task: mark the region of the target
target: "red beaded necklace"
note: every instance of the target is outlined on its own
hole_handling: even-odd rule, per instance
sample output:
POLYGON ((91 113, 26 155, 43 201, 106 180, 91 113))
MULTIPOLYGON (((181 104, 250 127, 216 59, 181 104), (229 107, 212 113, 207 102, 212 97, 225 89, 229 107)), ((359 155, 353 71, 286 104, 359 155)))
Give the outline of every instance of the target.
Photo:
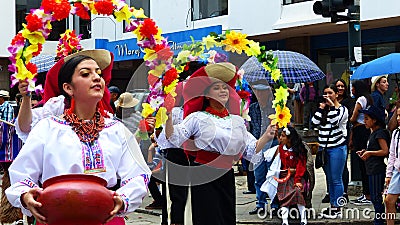
POLYGON ((86 121, 82 119, 78 118, 78 116, 74 113, 73 113, 71 109, 66 109, 65 112, 64 118, 68 123, 69 121, 70 125, 79 138, 81 142, 91 142, 97 139, 101 130, 103 129, 105 125, 104 118, 100 113, 99 111, 96 111, 94 116, 92 120, 86 121))
POLYGON ((223 118, 229 115, 229 113, 227 109, 226 108, 222 111, 219 111, 209 106, 204 110, 207 112, 213 115, 217 116, 221 118, 223 118))

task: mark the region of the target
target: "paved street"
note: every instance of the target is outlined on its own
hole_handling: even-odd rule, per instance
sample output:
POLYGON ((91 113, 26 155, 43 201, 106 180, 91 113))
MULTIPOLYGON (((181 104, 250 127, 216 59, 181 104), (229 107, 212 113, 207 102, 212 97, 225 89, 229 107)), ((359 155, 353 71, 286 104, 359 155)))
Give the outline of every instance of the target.
MULTIPOLYGON (((373 216, 373 205, 365 206, 356 206, 350 203, 343 209, 343 218, 334 220, 319 219, 318 214, 323 208, 328 207, 329 204, 325 203, 321 203, 321 199, 324 197, 326 188, 325 183, 325 176, 321 168, 316 171, 316 186, 313 192, 312 204, 315 211, 315 219, 309 219, 309 224, 373 224, 371 219, 373 216)), ((247 213, 255 207, 255 194, 245 195, 241 193, 247 189, 245 176, 236 176, 237 197, 236 202, 237 208, 237 224, 281 224, 281 220, 277 218, 271 218, 268 216, 265 218, 261 218, 256 215, 250 215, 247 213)), ((147 224, 151 225, 160 224, 160 216, 161 210, 145 210, 144 207, 152 202, 152 197, 146 196, 141 207, 135 212, 128 216, 127 225, 143 225, 147 224)), ((350 199, 358 197, 360 189, 350 185, 349 189, 350 199)), ((290 220, 291 224, 298 224, 298 220, 290 220)), ((399 214, 396 218, 400 218, 399 214)))

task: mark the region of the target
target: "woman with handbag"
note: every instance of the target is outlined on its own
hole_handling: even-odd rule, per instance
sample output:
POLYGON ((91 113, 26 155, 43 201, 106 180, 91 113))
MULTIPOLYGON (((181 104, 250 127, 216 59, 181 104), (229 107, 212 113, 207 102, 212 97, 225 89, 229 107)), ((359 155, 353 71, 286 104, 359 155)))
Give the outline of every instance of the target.
POLYGON ((345 127, 348 119, 348 112, 347 108, 341 105, 337 100, 338 94, 338 90, 335 84, 331 84, 323 89, 323 95, 324 101, 319 104, 319 107, 312 118, 312 123, 320 128, 318 138, 320 146, 319 151, 325 151, 326 162, 323 166, 324 171, 328 179, 328 182, 330 194, 330 202, 331 206, 322 213, 324 217, 333 219, 341 216, 340 207, 344 206, 337 200, 343 196, 344 188, 342 178, 342 173, 337 173, 337 171, 343 171, 346 160, 346 155, 347 151, 346 144, 346 137, 347 135, 343 127, 345 127))

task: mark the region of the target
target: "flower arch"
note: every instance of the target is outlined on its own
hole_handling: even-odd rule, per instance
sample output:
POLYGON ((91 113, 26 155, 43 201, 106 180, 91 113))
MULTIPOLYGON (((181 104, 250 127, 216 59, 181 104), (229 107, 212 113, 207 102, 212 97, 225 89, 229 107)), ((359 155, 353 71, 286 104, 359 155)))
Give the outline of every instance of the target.
MULTIPOLYGON (((11 55, 10 60, 9 71, 13 73, 11 77, 11 86, 17 84, 19 80, 26 80, 29 84, 28 91, 34 91, 37 72, 37 66, 30 62, 32 58, 40 54, 42 47, 51 31, 51 22, 67 18, 70 14, 78 16, 83 19, 90 19, 89 14, 113 16, 118 22, 126 21, 128 25, 126 29, 136 35, 138 46, 144 49, 145 54, 144 59, 149 69, 148 80, 150 87, 156 95, 155 101, 143 104, 142 116, 145 118, 151 115, 155 115, 157 128, 167 120, 166 108, 174 103, 175 90, 178 80, 179 73, 183 71, 188 62, 196 60, 203 60, 210 63, 214 62, 218 56, 216 52, 210 49, 214 47, 220 47, 224 50, 257 57, 264 67, 271 75, 277 86, 273 105, 277 113, 271 117, 280 127, 286 127, 291 117, 289 110, 285 105, 288 97, 287 87, 277 66, 277 58, 273 57, 272 52, 267 50, 257 42, 247 39, 247 35, 234 31, 227 31, 222 34, 211 33, 199 42, 194 42, 190 45, 186 45, 175 58, 166 38, 162 37, 162 31, 152 19, 146 17, 143 10, 130 7, 122 0, 43 0, 39 9, 33 9, 26 17, 27 24, 23 24, 23 28, 12 40, 8 49, 11 55)), ((61 37, 56 57, 62 57, 81 49, 79 43, 80 37, 73 32, 68 30, 61 37)), ((249 105, 248 84, 240 75, 237 84, 237 92, 242 99, 241 110, 245 116, 249 105)), ((143 120, 138 127, 146 127, 143 120)), ((243 75, 243 71, 238 74, 243 75)))

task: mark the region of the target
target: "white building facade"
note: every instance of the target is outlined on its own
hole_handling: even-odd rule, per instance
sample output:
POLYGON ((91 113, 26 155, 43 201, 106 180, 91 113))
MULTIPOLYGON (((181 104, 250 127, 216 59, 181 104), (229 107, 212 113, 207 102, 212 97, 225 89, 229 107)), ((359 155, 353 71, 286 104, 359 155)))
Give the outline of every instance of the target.
MULTIPOLYGON (((192 34, 202 27, 206 33, 207 28, 221 30, 238 30, 271 49, 290 50, 302 53, 311 58, 328 76, 328 81, 341 77, 346 72, 348 55, 347 24, 331 24, 330 19, 314 14, 313 9, 314 0, 167 0, 127 0, 128 4, 137 8, 143 7, 147 15, 155 20, 157 24, 165 33, 173 38, 179 37, 186 33, 192 34)), ((112 17, 92 16, 90 21, 83 21, 71 15, 66 21, 62 21, 56 26, 60 33, 67 28, 72 29, 76 28, 77 33, 84 33, 83 48, 106 48, 116 55, 114 67, 112 84, 116 85, 123 89, 127 87, 127 82, 142 63, 143 53, 138 49, 126 49, 137 56, 131 57, 121 56, 123 46, 135 40, 133 34, 124 32, 124 24, 116 22, 112 17)), ((395 0, 360 0, 361 18, 363 61, 366 62, 386 54, 400 51, 400 4, 395 0)), ((21 26, 25 14, 32 8, 40 6, 40 0, 17 0, 2 2, 0 26, 2 33, 0 37, 0 88, 9 88, 9 75, 7 68, 9 54, 7 50, 11 40, 21 26)), ((55 33, 52 41, 46 41, 42 55, 55 55, 57 33, 55 33)), ((178 44, 171 39, 171 44, 178 44)), ((238 64, 243 63, 239 59, 238 64)))

